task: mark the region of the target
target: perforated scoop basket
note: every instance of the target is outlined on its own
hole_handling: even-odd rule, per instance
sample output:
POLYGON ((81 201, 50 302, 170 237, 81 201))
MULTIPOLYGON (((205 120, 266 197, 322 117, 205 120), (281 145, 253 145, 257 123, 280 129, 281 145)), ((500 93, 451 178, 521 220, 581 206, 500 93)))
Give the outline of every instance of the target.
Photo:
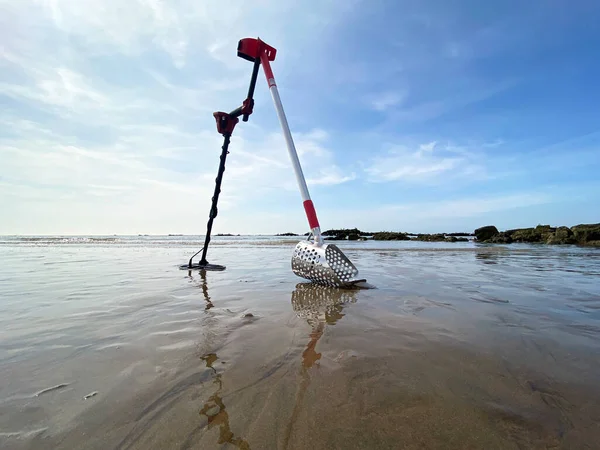
POLYGON ((294 251, 291 262, 293 271, 296 275, 321 285, 333 287, 351 287, 357 283, 367 281, 363 279, 355 279, 358 274, 358 270, 337 246, 333 244, 319 245, 313 243, 309 241, 302 241, 297 244, 294 251))

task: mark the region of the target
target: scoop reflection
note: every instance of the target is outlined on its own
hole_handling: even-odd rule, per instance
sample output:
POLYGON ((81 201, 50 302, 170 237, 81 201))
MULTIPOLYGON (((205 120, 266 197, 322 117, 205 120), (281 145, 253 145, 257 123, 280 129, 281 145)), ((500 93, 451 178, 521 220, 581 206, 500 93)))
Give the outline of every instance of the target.
POLYGON ((298 417, 306 392, 311 380, 309 370, 314 366, 318 367, 322 355, 316 351, 316 347, 325 330, 327 325, 334 325, 344 317, 343 308, 349 303, 356 303, 356 290, 345 290, 317 285, 312 283, 299 283, 292 295, 291 301, 293 310, 299 318, 306 320, 312 329, 309 335, 310 339, 302 355, 300 375, 301 379, 297 390, 295 404, 284 438, 283 448, 287 448, 294 424, 298 417))

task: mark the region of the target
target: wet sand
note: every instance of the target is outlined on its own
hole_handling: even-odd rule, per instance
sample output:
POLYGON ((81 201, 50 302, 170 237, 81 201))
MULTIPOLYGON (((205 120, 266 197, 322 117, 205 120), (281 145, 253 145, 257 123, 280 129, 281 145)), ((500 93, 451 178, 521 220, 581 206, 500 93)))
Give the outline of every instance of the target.
POLYGON ((347 253, 377 289, 344 291, 301 283, 287 268, 291 245, 282 243, 267 246, 239 244, 216 247, 215 261, 229 266, 225 273, 178 272, 175 266, 190 252, 180 246, 47 248, 35 264, 50 274, 28 267, 14 268, 16 262, 40 253, 39 248, 12 246, 2 256, 12 272, 2 273, 2 325, 0 333, 0 448, 37 449, 289 448, 442 449, 599 448, 600 436, 600 252, 575 250, 556 253, 553 249, 480 247, 402 249, 349 246, 347 253))

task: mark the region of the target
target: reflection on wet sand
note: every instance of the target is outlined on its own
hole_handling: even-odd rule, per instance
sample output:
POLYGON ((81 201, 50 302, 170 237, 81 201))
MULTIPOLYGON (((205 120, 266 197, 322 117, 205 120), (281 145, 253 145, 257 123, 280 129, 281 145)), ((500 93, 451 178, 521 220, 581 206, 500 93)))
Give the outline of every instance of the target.
POLYGON ((300 373, 301 379, 296 393, 295 404, 284 437, 284 448, 288 447, 293 427, 297 420, 303 403, 306 392, 311 380, 309 370, 320 360, 322 355, 316 351, 317 343, 322 336, 327 325, 334 325, 345 316, 341 313, 345 304, 356 301, 355 296, 355 290, 347 290, 320 286, 310 283, 299 283, 292 295, 291 304, 298 318, 305 319, 312 329, 309 335, 310 339, 303 353, 300 373))
MULTIPOLYGON (((208 421, 208 430, 218 425, 219 429, 219 437, 217 443, 222 444, 229 443, 240 449, 246 450, 250 449, 249 443, 240 438, 236 438, 230 428, 229 417, 222 399, 220 395, 223 388, 222 376, 213 365, 218 359, 217 353, 209 353, 200 358, 214 374, 213 383, 218 387, 201 409, 199 414, 206 417, 208 421)), ((200 275, 202 280, 201 287, 204 299, 206 303, 205 310, 208 310, 214 306, 209 295, 207 279, 205 270, 200 270, 200 275)), ((192 280, 191 270, 188 274, 192 280)))
POLYGON ((311 368, 321 357, 321 353, 317 353, 315 349, 318 341, 323 334, 326 324, 333 325, 345 315, 342 312, 345 303, 356 302, 355 295, 355 290, 347 290, 319 286, 311 283, 299 283, 292 295, 291 303, 294 311, 299 318, 305 319, 312 328, 310 335, 310 340, 302 355, 302 364, 303 370, 311 368))
POLYGON ((480 261, 484 264, 498 264, 499 254, 498 252, 483 251, 479 251, 475 253, 475 255, 476 259, 480 261))
MULTIPOLYGON (((205 310, 209 310, 211 308, 215 306, 211 301, 208 291, 208 286, 206 272, 204 269, 199 271, 202 282, 200 286, 206 303, 205 310)), ((195 281, 191 270, 188 271, 188 276, 190 280, 195 281)))
POLYGON ((217 443, 222 444, 229 443, 240 449, 246 450, 250 449, 249 443, 240 438, 236 438, 231 430, 229 422, 229 416, 220 394, 223 388, 221 376, 214 367, 213 364, 218 360, 218 356, 214 353, 210 353, 200 358, 206 363, 206 367, 211 369, 214 373, 213 383, 217 386, 217 389, 204 405, 199 413, 208 419, 208 430, 215 426, 219 426, 219 437, 217 443))

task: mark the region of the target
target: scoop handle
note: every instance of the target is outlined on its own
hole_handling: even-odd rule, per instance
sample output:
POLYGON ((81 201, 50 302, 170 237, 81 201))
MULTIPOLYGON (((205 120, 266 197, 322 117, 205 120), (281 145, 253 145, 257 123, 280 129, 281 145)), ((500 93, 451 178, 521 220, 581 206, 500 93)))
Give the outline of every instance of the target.
POLYGON ((321 234, 320 227, 315 209, 309 193, 305 178, 302 170, 295 146, 275 81, 267 53, 263 52, 261 55, 261 61, 269 87, 269 88, 283 132, 287 148, 293 167, 302 198, 305 211, 310 227, 314 237, 315 243, 322 244, 323 240, 321 234))

